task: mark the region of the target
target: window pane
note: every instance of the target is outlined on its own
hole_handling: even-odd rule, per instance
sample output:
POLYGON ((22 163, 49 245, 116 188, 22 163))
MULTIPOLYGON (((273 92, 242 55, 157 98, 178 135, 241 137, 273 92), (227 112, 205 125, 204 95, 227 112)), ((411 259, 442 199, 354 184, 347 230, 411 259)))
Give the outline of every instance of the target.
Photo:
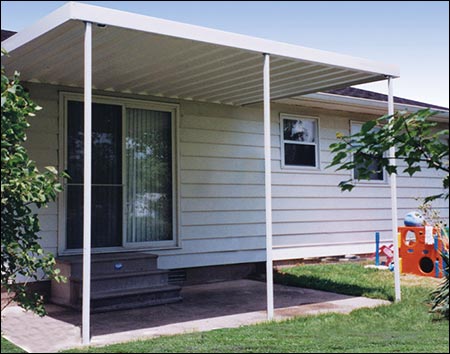
MULTIPOLYGON (((373 156, 368 163, 367 168, 365 163, 356 166, 353 171, 353 175, 355 179, 360 179, 360 169, 366 169, 368 168, 371 172, 369 176, 369 180, 377 180, 384 181, 384 174, 379 159, 373 156)), ((352 135, 360 132, 362 127, 364 123, 356 122, 351 122, 351 133, 352 135)), ((376 131, 380 129, 378 127, 374 127, 371 131, 376 131)))
MULTIPOLYGON (((121 142, 122 138, 122 106, 101 104, 94 103, 92 109, 92 183, 97 184, 121 184, 122 166, 121 142)), ((71 177, 69 183, 83 183, 83 179, 84 119, 84 103, 76 101, 68 101, 68 172, 71 177)))
POLYGON ((317 131, 316 127, 317 121, 310 119, 296 119, 298 120, 290 119, 283 119, 283 128, 284 140, 298 141, 305 142, 316 142, 317 131))
MULTIPOLYGON (((113 247, 122 245, 122 186, 92 186, 91 230, 92 238, 92 247, 113 247)), ((83 247, 83 186, 75 185, 77 186, 69 185, 66 187, 67 197, 67 226, 66 230, 67 249, 78 249, 83 247)))
POLYGON ((284 148, 285 146, 285 165, 308 166, 316 167, 316 150, 315 152, 316 147, 315 145, 311 145, 293 144, 285 143, 284 148))
POLYGON ((375 158, 372 158, 367 168, 364 163, 356 166, 354 170, 354 176, 355 180, 360 178, 360 174, 359 169, 366 169, 368 168, 371 172, 369 178, 369 180, 378 180, 383 181, 384 179, 384 175, 379 159, 374 157, 375 158))
POLYGON ((126 205, 127 242, 138 242, 172 240, 172 136, 171 113, 138 109, 127 109, 126 148, 126 167, 127 171, 126 182, 126 192, 127 200, 126 205))
MULTIPOLYGON (((92 247, 113 247, 122 245, 122 168, 122 107, 117 105, 110 105, 94 103, 92 107, 92 218, 91 228, 92 240, 92 247)), ((83 234, 83 201, 84 127, 84 102, 68 101, 67 131, 68 171, 70 178, 66 189, 67 195, 66 238, 68 249, 82 248, 83 234)))
POLYGON ((66 188, 67 200, 66 227, 66 249, 77 249, 82 248, 83 240, 83 186, 72 186, 68 185, 66 188))
POLYGON ((92 183, 97 184, 122 184, 122 107, 118 106, 102 104, 93 104, 93 114, 94 118, 92 124, 92 161, 93 165, 92 176, 92 183))
POLYGON ((83 108, 84 104, 82 102, 68 101, 68 111, 67 124, 68 128, 67 149, 68 166, 67 171, 70 177, 69 183, 83 183, 83 167, 84 143, 83 141, 84 137, 83 128, 84 130, 83 117, 84 117, 83 108))

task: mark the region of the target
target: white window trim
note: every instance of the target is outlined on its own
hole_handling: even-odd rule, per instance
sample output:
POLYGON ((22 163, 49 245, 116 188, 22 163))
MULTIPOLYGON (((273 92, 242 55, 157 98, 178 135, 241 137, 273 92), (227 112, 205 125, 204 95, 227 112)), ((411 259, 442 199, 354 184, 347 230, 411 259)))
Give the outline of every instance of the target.
POLYGON ((280 115, 280 130, 281 158, 281 168, 289 170, 301 170, 318 171, 321 169, 320 166, 320 121, 319 117, 315 116, 298 115, 282 113, 280 115), (287 140, 284 140, 284 120, 299 120, 297 119, 312 120, 316 121, 316 143, 304 142, 299 142, 287 140), (303 145, 313 145, 316 147, 315 152, 315 160, 316 166, 290 165, 285 165, 285 143, 289 143, 303 145))
MULTIPOLYGON (((353 168, 351 172, 351 177, 354 181, 355 186, 356 185, 386 185, 390 184, 388 182, 387 173, 385 168, 383 168, 383 179, 381 180, 359 180, 355 179, 354 170, 353 168)), ((349 123, 349 129, 350 135, 354 135, 352 128, 354 124, 362 125, 368 121, 364 121, 350 120, 349 123)), ((351 158, 353 159, 353 154, 351 158)))
MULTIPOLYGON (((173 208, 172 216, 173 228, 173 239, 169 241, 155 241, 132 243, 126 241, 126 222, 123 216, 123 247, 96 248, 91 250, 94 253, 138 251, 149 251, 175 249, 181 249, 180 226, 181 225, 180 218, 181 205, 180 190, 180 178, 179 163, 180 159, 179 142, 179 121, 180 109, 179 104, 152 101, 148 101, 111 96, 92 95, 92 102, 95 103, 121 105, 123 114, 127 108, 134 108, 152 110, 157 110, 172 113, 172 169, 173 173, 172 180, 173 208)), ((83 102, 84 98, 83 94, 68 92, 59 92, 59 99, 59 171, 63 171, 67 170, 67 149, 66 145, 67 141, 67 101, 79 101, 83 102)), ((58 255, 70 255, 82 253, 82 249, 72 249, 68 250, 66 246, 66 210, 67 194, 65 190, 58 196, 58 255)), ((122 154, 122 179, 124 183, 125 169, 125 154, 122 154)), ((125 140, 125 130, 122 128, 122 143, 124 146, 125 140)), ((66 181, 61 178, 60 181, 65 188, 66 181)), ((123 203, 125 203, 125 188, 123 188, 123 203)), ((124 127, 126 117, 127 116, 123 115, 122 123, 124 127)), ((125 216, 125 207, 123 211, 125 216)))

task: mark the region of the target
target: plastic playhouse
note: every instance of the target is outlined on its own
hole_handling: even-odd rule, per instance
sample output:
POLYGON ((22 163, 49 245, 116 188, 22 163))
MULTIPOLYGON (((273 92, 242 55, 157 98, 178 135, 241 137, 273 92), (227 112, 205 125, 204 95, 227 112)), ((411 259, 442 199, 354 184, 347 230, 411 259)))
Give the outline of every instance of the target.
POLYGON ((420 227, 408 226, 398 227, 399 237, 399 253, 402 273, 407 273, 440 278, 444 276, 445 265, 440 252, 445 251, 442 239, 438 237, 438 233, 435 228, 424 226, 420 227))
MULTIPOLYGON (((445 274, 446 265, 441 255, 443 253, 448 254, 448 226, 445 230, 446 236, 441 234, 442 229, 434 228, 431 226, 422 226, 426 223, 422 215, 417 211, 413 211, 406 214, 404 221, 405 226, 398 228, 399 266, 400 272, 431 277, 442 278, 445 274), (444 238, 447 241, 443 242, 444 238)), ((380 246, 380 232, 375 232, 375 244, 376 248, 375 257, 375 268, 394 270, 394 244, 380 246), (380 254, 387 260, 380 264, 380 254)))

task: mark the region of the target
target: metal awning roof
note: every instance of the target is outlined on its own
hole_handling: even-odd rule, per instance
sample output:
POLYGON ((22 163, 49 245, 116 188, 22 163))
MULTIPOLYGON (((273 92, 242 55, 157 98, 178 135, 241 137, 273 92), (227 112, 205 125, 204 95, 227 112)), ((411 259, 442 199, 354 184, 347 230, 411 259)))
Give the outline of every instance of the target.
POLYGON ((22 81, 37 82, 78 87, 83 87, 83 56, 84 22, 91 22, 98 25, 93 26, 93 88, 104 90, 236 105, 242 105, 263 101, 263 83, 262 79, 263 61, 262 54, 271 54, 271 100, 381 80, 387 77, 399 77, 399 71, 395 66, 377 63, 363 59, 191 25, 79 3, 70 2, 33 25, 2 42, 2 46, 9 52, 10 57, 2 57, 2 62, 7 69, 20 71, 22 81))

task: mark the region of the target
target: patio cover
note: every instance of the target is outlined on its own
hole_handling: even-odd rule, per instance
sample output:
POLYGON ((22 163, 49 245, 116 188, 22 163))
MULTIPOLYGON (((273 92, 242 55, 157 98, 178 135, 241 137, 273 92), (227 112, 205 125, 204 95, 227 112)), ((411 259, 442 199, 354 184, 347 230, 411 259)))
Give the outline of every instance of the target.
POLYGON ((83 60, 84 22, 93 22, 92 64, 93 89, 238 105, 263 101, 262 53, 271 54, 271 100, 386 79, 386 76, 398 77, 399 71, 395 66, 377 63, 369 60, 236 34, 89 5, 71 2, 42 19, 37 23, 2 42, 2 46, 10 53, 10 57, 1 59, 6 68, 18 70, 23 81, 38 82, 79 87, 83 87, 83 60))
MULTIPOLYGON (((91 166, 91 111, 92 89, 112 91, 225 104, 237 106, 264 102, 265 197, 266 213, 267 312, 269 320, 273 317, 272 232, 270 130, 270 101, 380 80, 388 79, 389 95, 389 114, 394 113, 392 79, 400 75, 396 67, 363 59, 231 33, 84 4, 70 2, 33 25, 2 42, 2 47, 9 51, 9 57, 2 56, 2 63, 7 69, 20 71, 22 81, 53 84, 84 88, 84 138, 85 142, 84 177, 83 310, 82 329, 83 343, 88 345, 90 338, 90 252, 91 166)), ((391 179, 393 241, 397 244, 397 216, 395 174, 391 179)), ((396 266, 396 300, 400 299, 399 270, 396 266)), ((398 248, 394 247, 395 259, 398 260, 398 248)), ((392 148, 388 155, 395 156, 392 148)))

